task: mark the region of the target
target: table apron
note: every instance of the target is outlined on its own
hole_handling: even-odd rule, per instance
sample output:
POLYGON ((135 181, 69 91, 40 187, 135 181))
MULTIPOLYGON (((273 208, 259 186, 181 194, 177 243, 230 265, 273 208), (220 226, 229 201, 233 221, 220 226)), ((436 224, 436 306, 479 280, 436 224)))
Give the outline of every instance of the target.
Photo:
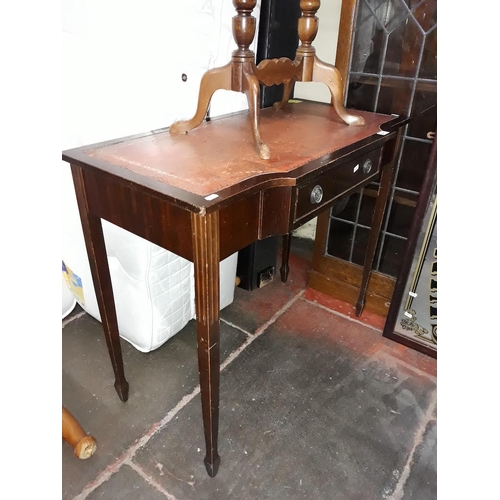
POLYGON ((176 254, 188 260, 193 261, 191 212, 158 197, 150 196, 131 185, 115 181, 89 170, 82 169, 87 203, 87 210, 92 214, 99 217, 176 254))
MULTIPOLYGON (((131 184, 115 181, 90 170, 82 169, 88 212, 95 215, 184 258, 193 262, 192 240, 194 229, 192 225, 192 212, 159 197, 148 195, 131 184)), ((290 227, 290 209, 294 192, 291 186, 269 188, 252 194, 220 209, 219 223, 220 227, 220 261, 252 243, 270 236, 289 233, 290 227)))
POLYGON ((264 239, 270 236, 287 234, 290 230, 290 211, 294 194, 293 188, 289 186, 269 188, 253 194, 221 209, 220 218, 221 260, 256 241, 264 239))

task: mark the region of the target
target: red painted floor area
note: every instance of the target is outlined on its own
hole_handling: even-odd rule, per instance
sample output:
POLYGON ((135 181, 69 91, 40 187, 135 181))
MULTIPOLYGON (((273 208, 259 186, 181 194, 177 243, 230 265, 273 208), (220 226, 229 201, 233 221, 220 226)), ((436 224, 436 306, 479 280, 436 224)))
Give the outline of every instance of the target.
MULTIPOLYGON (((351 320, 352 325, 345 336, 345 340, 361 351, 365 350, 370 355, 380 350, 386 352, 399 359, 432 376, 437 377, 437 365, 436 360, 382 336, 382 331, 385 324, 385 318, 372 313, 363 312, 359 319, 355 315, 353 305, 319 292, 307 287, 302 299, 320 306, 331 313, 351 320), (374 331, 371 336, 364 326, 369 326, 374 331), (367 341, 367 336, 373 341, 373 345, 367 341)), ((317 313, 312 320, 315 325, 331 322, 331 318, 317 313)), ((310 322, 312 315, 304 312, 310 322)))
POLYGON ((307 288, 305 293, 304 298, 336 312, 339 314, 360 322, 381 331, 383 330, 385 323, 385 317, 383 317, 365 310, 364 310, 359 318, 355 314, 355 309, 354 305, 339 299, 330 296, 311 288, 307 288))
MULTIPOLYGON (((290 257, 290 275, 289 280, 294 291, 298 289, 304 289, 302 300, 315 304, 320 308, 324 308, 334 314, 351 320, 353 324, 350 331, 353 338, 358 338, 357 332, 364 338, 366 334, 363 325, 373 329, 373 337, 375 344, 370 347, 371 353, 381 350, 389 353, 393 356, 412 365, 416 368, 432 376, 437 376, 437 364, 436 360, 396 342, 382 337, 382 332, 385 325, 386 318, 365 310, 360 317, 355 316, 355 305, 344 301, 311 288, 307 286, 308 271, 312 268, 312 254, 309 248, 304 249, 304 244, 294 237, 290 257)), ((318 314, 312 315, 304 312, 310 327, 321 322, 331 322, 331 317, 318 314)), ((273 295, 272 288, 277 288, 281 284, 276 277, 276 281, 269 285, 268 296, 273 295)), ((279 268, 281 256, 279 254, 277 267, 279 268)), ((255 296, 253 300, 259 300, 255 296)))

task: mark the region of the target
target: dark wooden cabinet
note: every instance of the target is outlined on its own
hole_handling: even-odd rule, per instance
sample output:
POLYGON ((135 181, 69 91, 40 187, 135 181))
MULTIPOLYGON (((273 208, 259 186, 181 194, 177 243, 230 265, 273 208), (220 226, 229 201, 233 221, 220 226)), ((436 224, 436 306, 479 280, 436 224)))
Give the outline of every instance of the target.
MULTIPOLYGON (((393 182, 374 262, 374 271, 368 289, 366 309, 386 317, 420 194, 436 128, 437 100, 437 2, 428 0, 343 0, 336 63, 343 76, 345 89, 345 103, 348 108, 412 117, 404 129, 399 148, 393 182)), ((359 192, 346 197, 318 218, 313 265, 308 282, 311 287, 353 303, 361 278, 361 273, 371 221, 379 186, 378 179, 359 192)))

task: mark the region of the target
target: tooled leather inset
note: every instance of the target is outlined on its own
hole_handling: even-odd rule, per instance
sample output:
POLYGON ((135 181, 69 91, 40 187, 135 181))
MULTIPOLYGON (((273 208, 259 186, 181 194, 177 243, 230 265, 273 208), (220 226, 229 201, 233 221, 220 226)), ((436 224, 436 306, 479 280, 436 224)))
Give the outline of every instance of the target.
POLYGON ((168 130, 86 151, 88 155, 168 185, 189 191, 202 196, 217 192, 252 177, 273 173, 281 174, 289 172, 311 161, 336 151, 379 132, 381 126, 395 117, 355 111, 366 119, 366 124, 358 127, 347 127, 330 105, 302 102, 289 105, 285 111, 275 111, 271 107, 261 111, 261 128, 262 136, 273 150, 270 160, 262 160, 255 153, 252 137, 248 133, 248 116, 244 113, 233 117, 205 122, 188 134, 172 136, 168 130))

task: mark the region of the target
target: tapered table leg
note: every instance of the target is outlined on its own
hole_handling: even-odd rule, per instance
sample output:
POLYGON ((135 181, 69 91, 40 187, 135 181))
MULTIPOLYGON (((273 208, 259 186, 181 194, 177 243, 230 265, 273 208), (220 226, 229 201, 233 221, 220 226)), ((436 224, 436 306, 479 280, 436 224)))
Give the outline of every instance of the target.
POLYGON ((218 211, 204 216, 192 214, 193 236, 193 253, 195 284, 198 358, 203 420, 206 448, 206 455, 204 461, 209 476, 213 477, 217 474, 220 462, 218 451, 219 390, 220 378, 220 334, 219 327, 220 305, 219 263, 220 259, 219 236, 219 216, 218 211))
POLYGON ((115 305, 102 227, 100 218, 89 213, 87 207, 87 198, 82 168, 72 165, 71 167, 80 215, 87 252, 99 309, 107 346, 115 377, 114 386, 122 402, 128 401, 129 385, 125 378, 115 305))
POLYGON ((280 269, 281 279, 282 282, 286 282, 288 278, 289 272, 289 258, 291 246, 291 232, 283 236, 282 253, 282 264, 280 269))
POLYGON ((399 146, 402 135, 402 129, 400 129, 396 138, 393 142, 392 160, 384 166, 373 216, 364 263, 362 277, 359 294, 355 308, 356 316, 360 316, 364 308, 367 289, 377 245, 379 238, 383 219, 391 187, 394 172, 395 160, 395 156, 399 150, 399 146))

